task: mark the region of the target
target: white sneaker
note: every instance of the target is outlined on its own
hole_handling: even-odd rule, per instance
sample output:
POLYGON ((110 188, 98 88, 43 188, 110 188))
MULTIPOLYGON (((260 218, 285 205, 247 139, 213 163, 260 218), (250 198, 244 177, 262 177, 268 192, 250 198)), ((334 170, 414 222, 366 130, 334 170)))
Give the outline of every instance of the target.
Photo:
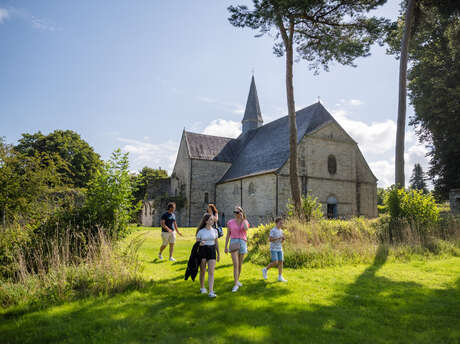
POLYGON ((241 287, 244 285, 239 281, 238 280, 237 284, 240 288, 241 287))
POLYGON ((202 294, 206 294, 207 293, 207 289, 205 288, 200 288, 200 293, 202 294))
POLYGON ((215 291, 211 291, 208 296, 211 298, 214 298, 218 296, 213 292, 215 291))
POLYGON ((175 258, 171 257, 170 256, 169 261, 171 261, 175 262, 177 260, 175 258))
POLYGON ((278 279, 279 282, 286 282, 288 281, 281 276, 279 276, 278 279))
POLYGON ((236 285, 232 288, 232 292, 237 292, 239 288, 239 287, 240 286, 236 285))
POLYGON ((163 259, 163 256, 160 254, 158 254, 158 259, 161 260, 163 259))
POLYGON ((262 269, 263 278, 266 280, 268 278, 267 273, 267 269, 265 268, 262 269))

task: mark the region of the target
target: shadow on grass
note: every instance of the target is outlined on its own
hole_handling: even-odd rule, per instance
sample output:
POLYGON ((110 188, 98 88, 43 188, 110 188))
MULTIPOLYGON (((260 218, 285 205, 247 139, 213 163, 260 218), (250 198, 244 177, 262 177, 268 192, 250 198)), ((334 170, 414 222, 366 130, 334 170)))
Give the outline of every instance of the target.
POLYGON ((198 282, 184 282, 182 276, 147 284, 142 290, 109 299, 105 298, 84 301, 62 311, 29 314, 23 318, 11 321, 11 326, 0 328, 7 343, 31 342, 55 343, 63 341, 74 343, 82 342, 133 343, 149 342, 162 343, 196 343, 200 342, 239 343, 319 343, 457 343, 460 338, 458 322, 460 318, 460 278, 454 288, 443 290, 430 289, 414 282, 397 282, 376 274, 386 262, 388 251, 382 246, 378 251, 373 263, 351 284, 341 293, 333 298, 333 302, 327 305, 304 302, 281 302, 274 300, 279 296, 290 295, 289 284, 276 287, 261 280, 247 280, 238 293, 231 294, 232 279, 227 277, 217 277, 216 282, 219 297, 211 302, 207 296, 198 294, 198 282))

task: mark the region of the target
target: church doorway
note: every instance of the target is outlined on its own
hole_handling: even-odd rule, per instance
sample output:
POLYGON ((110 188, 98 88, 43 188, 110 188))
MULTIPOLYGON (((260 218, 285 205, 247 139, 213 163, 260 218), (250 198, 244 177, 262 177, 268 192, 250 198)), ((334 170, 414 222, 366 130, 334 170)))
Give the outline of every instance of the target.
POLYGON ((332 219, 337 218, 337 212, 338 214, 337 207, 337 201, 335 197, 331 196, 327 199, 327 217, 328 219, 332 219))

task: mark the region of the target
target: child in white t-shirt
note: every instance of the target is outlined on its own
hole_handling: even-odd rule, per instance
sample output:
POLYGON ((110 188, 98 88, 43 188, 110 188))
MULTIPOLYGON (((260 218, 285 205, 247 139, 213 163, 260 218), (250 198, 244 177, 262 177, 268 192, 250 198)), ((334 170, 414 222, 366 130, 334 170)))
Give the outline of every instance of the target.
POLYGON ((278 280, 280 282, 287 282, 287 280, 283 278, 282 274, 283 270, 283 266, 284 256, 282 248, 282 242, 284 242, 285 238, 282 231, 283 221, 281 217, 275 218, 275 226, 271 229, 269 238, 270 244, 271 262, 266 267, 262 269, 263 278, 267 280, 267 272, 271 267, 278 266, 279 275, 278 280))

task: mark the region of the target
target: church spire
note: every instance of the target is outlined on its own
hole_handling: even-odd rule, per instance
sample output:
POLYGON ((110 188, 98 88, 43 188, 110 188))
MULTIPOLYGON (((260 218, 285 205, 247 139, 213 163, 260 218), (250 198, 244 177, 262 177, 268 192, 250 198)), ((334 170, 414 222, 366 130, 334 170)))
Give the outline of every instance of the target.
POLYGON ((254 75, 252 75, 251 83, 248 97, 245 110, 244 117, 242 121, 242 128, 243 134, 252 129, 258 128, 263 125, 263 121, 258 98, 255 82, 254 75))

